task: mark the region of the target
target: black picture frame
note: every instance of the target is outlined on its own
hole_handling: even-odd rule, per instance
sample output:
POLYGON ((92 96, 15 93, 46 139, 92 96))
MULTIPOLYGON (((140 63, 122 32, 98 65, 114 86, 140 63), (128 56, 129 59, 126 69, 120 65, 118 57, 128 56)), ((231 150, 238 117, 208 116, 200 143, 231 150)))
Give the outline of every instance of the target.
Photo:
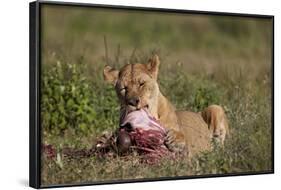
POLYGON ((30 59, 29 72, 29 80, 30 87, 29 91, 30 95, 29 102, 30 102, 29 107, 30 122, 29 131, 29 187, 38 188, 64 187, 107 184, 124 183, 145 182, 152 181, 173 180, 216 177, 238 176, 247 175, 270 174, 274 174, 274 15, 266 15, 238 13, 215 12, 187 10, 171 9, 155 8, 141 7, 121 6, 96 4, 82 3, 57 2, 53 1, 34 1, 29 4, 29 31, 30 29, 29 36, 30 59), (96 182, 77 184, 64 184, 45 186, 41 186, 41 178, 40 174, 41 158, 40 112, 40 95, 41 57, 41 45, 40 41, 41 27, 41 7, 44 5, 68 6, 89 7, 124 10, 147 11, 166 13, 200 14, 205 15, 213 15, 234 16, 254 18, 258 18, 271 19, 272 21, 272 79, 272 116, 271 120, 272 126, 272 132, 271 136, 272 144, 271 156, 272 160, 272 169, 267 171, 234 173, 228 174, 218 174, 194 176, 172 177, 168 177, 144 179, 124 180, 117 180, 96 182))

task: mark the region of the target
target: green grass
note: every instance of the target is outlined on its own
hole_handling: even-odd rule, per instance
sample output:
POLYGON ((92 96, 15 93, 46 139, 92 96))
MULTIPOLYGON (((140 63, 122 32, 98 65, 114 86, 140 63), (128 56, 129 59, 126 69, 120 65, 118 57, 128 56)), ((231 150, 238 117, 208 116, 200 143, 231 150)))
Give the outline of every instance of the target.
POLYGON ((108 63, 120 69, 127 62, 141 62, 145 63, 152 53, 157 53, 161 60, 161 68, 159 74, 160 89, 178 109, 198 111, 207 106, 214 103, 222 105, 225 109, 230 124, 231 136, 227 138, 224 149, 218 148, 211 152, 204 152, 191 160, 181 159, 173 161, 164 159, 161 163, 153 166, 141 163, 137 156, 109 158, 101 159, 96 157, 71 159, 64 158, 52 160, 42 157, 42 181, 43 185, 52 184, 87 182, 110 180, 210 174, 221 174, 237 172, 269 171, 272 167, 271 158, 271 26, 271 20, 235 17, 191 15, 183 16, 172 14, 159 14, 130 11, 125 12, 86 8, 62 7, 45 6, 42 12, 44 16, 42 40, 42 99, 41 106, 43 143, 55 145, 56 149, 61 150, 65 147, 71 147, 76 149, 89 148, 93 145, 97 137, 105 131, 113 131, 118 128, 119 106, 113 87, 103 82, 102 71, 106 63, 104 41, 106 35, 109 57, 108 63))

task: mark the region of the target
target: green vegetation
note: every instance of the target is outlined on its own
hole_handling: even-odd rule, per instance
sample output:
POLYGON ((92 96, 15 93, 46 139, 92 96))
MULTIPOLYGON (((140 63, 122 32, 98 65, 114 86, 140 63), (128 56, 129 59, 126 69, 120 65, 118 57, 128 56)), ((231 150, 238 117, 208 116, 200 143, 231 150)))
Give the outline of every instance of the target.
POLYGON ((42 37, 42 88, 41 107, 42 143, 53 145, 58 151, 58 157, 54 160, 42 156, 42 181, 44 185, 50 184, 88 182, 110 180, 209 174, 220 174, 237 172, 266 171, 271 169, 271 68, 271 21, 267 19, 216 16, 164 14, 133 11, 125 11, 70 7, 62 7, 43 6, 42 37), (230 125, 230 135, 226 140, 224 149, 217 147, 213 152, 204 152, 190 160, 167 160, 152 166, 140 163, 138 157, 133 155, 125 158, 120 157, 103 159, 94 157, 86 158, 68 159, 61 157, 60 150, 65 147, 79 148, 90 148, 98 137, 105 131, 113 131, 118 128, 119 108, 118 101, 113 87, 103 82, 102 71, 106 62, 119 69, 127 62, 146 62, 152 53, 157 53, 161 60, 161 68, 159 74, 159 81, 161 90, 178 109, 198 111, 207 106, 214 103, 222 105, 226 111, 230 125), (109 57, 105 56, 104 36, 106 36, 106 41, 109 57))

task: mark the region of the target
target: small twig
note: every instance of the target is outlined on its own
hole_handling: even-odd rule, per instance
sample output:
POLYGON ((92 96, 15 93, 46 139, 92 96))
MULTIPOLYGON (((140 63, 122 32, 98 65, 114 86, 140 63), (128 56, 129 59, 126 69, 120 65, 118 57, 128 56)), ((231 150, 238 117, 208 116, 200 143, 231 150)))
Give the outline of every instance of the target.
POLYGON ((132 63, 133 60, 132 60, 135 55, 136 49, 138 48, 135 47, 132 52, 130 57, 130 61, 129 59, 130 63, 132 63))
POLYGON ((106 64, 109 65, 108 51, 107 40, 105 34, 104 37, 104 42, 105 50, 105 54, 106 64))
POLYGON ((121 49, 120 44, 119 42, 117 49, 116 60, 116 64, 120 65, 119 64, 119 58, 121 53, 121 49))

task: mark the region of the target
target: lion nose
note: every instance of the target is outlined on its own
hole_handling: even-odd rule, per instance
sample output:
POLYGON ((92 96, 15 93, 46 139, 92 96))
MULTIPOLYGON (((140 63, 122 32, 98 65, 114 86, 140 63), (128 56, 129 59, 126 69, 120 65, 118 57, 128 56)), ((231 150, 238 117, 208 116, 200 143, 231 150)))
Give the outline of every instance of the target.
POLYGON ((137 97, 133 97, 129 99, 128 103, 129 105, 137 107, 138 103, 139 105, 140 99, 137 97))

